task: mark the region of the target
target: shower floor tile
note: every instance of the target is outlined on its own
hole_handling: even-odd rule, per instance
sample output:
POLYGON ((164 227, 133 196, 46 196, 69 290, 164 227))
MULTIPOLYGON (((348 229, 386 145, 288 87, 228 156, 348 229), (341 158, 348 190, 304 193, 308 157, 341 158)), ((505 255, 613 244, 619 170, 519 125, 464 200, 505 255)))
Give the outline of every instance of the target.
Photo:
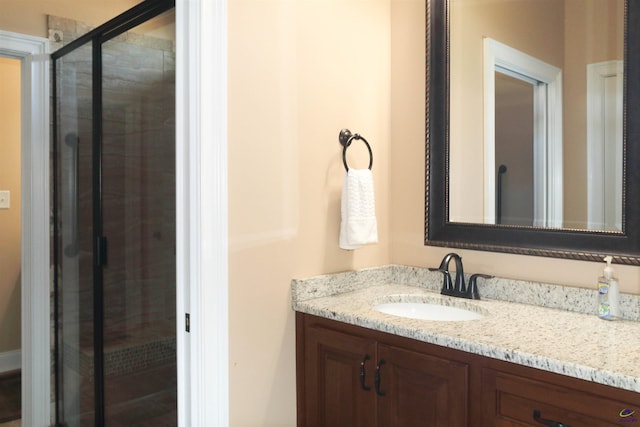
MULTIPOLYGON (((140 371, 116 376, 112 375, 105 377, 105 415, 106 425, 113 427, 177 427, 177 391, 176 364, 172 363, 145 369, 140 371)), ((94 425, 93 403, 91 399, 87 399, 83 414, 79 414, 79 425, 88 427, 94 425)))
POLYGON ((124 375, 117 377, 107 377, 105 389, 106 417, 109 425, 118 426, 168 426, 177 426, 177 391, 176 368, 175 363, 145 370, 141 372, 124 375))

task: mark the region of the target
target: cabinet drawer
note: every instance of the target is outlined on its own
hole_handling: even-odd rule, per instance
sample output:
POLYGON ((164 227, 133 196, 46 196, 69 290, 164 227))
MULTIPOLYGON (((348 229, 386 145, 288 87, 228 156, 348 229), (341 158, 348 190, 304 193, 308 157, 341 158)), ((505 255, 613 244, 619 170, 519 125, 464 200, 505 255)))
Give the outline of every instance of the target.
POLYGON ((564 426, 577 427, 615 426, 640 423, 640 401, 623 401, 612 399, 606 396, 565 387, 488 368, 483 370, 483 417, 485 425, 506 426, 541 426, 546 425, 534 419, 534 412, 538 413, 541 418, 554 421, 564 426))

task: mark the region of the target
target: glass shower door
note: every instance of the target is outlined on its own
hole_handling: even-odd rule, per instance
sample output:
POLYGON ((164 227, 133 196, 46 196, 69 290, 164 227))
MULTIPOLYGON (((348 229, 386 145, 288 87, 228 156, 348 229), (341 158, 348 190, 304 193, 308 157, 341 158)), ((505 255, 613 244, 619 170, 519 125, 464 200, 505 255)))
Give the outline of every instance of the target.
POLYGON ((176 425, 176 410, 175 223, 175 55, 172 23, 174 19, 172 10, 128 31, 125 37, 117 37, 102 44, 102 193, 103 233, 109 245, 108 260, 103 270, 105 419, 108 425, 165 426, 176 425))
POLYGON ((175 68, 174 5, 171 0, 147 0, 138 6, 54 52, 54 99, 55 113, 54 196, 56 283, 56 425, 72 427, 176 426, 177 422, 175 206, 175 68))
POLYGON ((92 131, 93 127, 92 110, 92 69, 91 42, 78 48, 56 62, 57 158, 56 191, 56 208, 59 220, 56 252, 58 261, 58 289, 62 290, 57 297, 57 376, 58 412, 64 412, 64 421, 69 427, 93 425, 95 401, 93 366, 94 353, 93 268, 93 192, 92 131))

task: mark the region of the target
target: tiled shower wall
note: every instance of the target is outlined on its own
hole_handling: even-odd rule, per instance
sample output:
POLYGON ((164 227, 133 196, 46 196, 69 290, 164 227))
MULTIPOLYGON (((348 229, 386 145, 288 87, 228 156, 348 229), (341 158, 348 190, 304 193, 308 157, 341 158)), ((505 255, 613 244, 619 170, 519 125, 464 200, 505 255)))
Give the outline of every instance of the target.
MULTIPOLYGON (((174 104, 175 46, 173 41, 128 32, 103 44, 103 234, 108 240, 108 261, 104 270, 105 344, 105 373, 122 373, 175 360, 175 169, 174 104)), ((63 298, 64 322, 61 326, 69 332, 77 328, 78 341, 66 340, 64 353, 68 355, 80 350, 76 357, 78 372, 92 372, 93 322, 92 222, 91 149, 91 50, 84 47, 63 58, 73 71, 72 75, 62 75, 60 82, 61 129, 75 129, 76 135, 61 135, 61 146, 67 136, 72 140, 77 136, 79 162, 77 174, 78 192, 77 219, 80 225, 77 230, 78 251, 76 261, 67 261, 66 274, 77 274, 74 284, 63 298)), ((86 25, 69 19, 49 17, 48 22, 53 51, 89 31, 86 25)), ((61 220, 59 225, 68 242, 73 234, 68 221, 61 220)), ((71 212, 70 197, 62 195, 62 216, 71 212)), ((63 192, 71 177, 63 169, 61 188, 63 192)), ((75 359, 64 357, 68 363, 75 359)))

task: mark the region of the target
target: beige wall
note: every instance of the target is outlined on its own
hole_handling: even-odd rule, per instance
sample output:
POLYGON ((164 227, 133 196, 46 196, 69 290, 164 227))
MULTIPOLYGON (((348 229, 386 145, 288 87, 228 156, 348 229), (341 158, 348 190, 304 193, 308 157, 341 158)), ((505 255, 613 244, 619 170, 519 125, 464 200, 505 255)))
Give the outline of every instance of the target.
POLYGON ((21 266, 21 230, 20 165, 21 161, 20 126, 21 115, 20 110, 20 76, 21 64, 19 60, 0 57, 0 191, 10 191, 10 209, 0 209, 0 354, 9 351, 19 350, 21 346, 20 330, 21 320, 20 316, 21 294, 20 280, 21 266))
MULTIPOLYGON (((229 178, 231 425, 236 426, 295 426, 295 373, 294 314, 290 307, 289 282, 293 278, 354 269, 389 263, 389 251, 390 116, 390 0, 268 1, 240 0, 229 2, 229 178), (341 187, 344 172, 338 135, 342 127, 362 134, 371 144, 374 156, 373 170, 380 243, 352 251, 338 249, 341 187)), ((361 168, 369 164, 365 145, 356 141, 348 151, 350 167, 361 168)))
MULTIPOLYGON (((424 247, 424 0, 230 0, 229 5, 229 97, 230 385, 231 427, 291 427, 295 425, 295 350, 294 315, 290 307, 290 279, 390 263, 428 267, 436 265, 449 248, 424 247), (380 243, 351 252, 338 249, 339 203, 343 171, 337 134, 344 126, 365 136, 373 146, 376 196, 380 243)), ((590 287, 601 270, 597 263, 457 250, 464 258, 466 271, 491 273, 500 276, 590 287)), ((624 291, 640 293, 640 269, 617 267, 624 291)), ((368 162, 360 146, 349 150, 355 168, 368 162)), ((3 9, 0 27, 6 22, 3 9)))

